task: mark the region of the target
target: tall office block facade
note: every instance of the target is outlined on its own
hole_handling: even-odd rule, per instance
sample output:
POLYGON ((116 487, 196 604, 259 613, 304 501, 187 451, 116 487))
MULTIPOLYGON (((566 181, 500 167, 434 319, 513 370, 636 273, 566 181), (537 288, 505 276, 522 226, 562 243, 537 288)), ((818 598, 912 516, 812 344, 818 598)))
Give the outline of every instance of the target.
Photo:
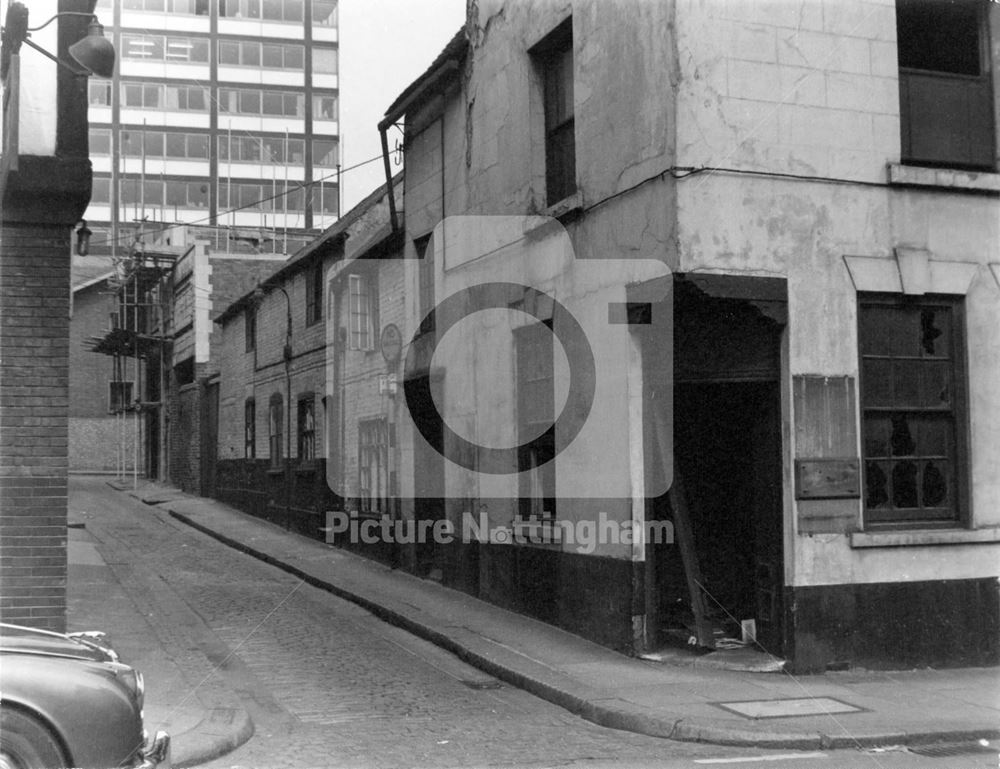
POLYGON ((119 234, 118 244, 127 245, 135 222, 194 223, 282 231, 325 227, 337 217, 339 204, 338 35, 336 0, 98 0, 96 10, 120 56, 112 80, 91 79, 89 86, 90 153, 94 170, 93 195, 85 217, 93 224, 106 224, 119 234))

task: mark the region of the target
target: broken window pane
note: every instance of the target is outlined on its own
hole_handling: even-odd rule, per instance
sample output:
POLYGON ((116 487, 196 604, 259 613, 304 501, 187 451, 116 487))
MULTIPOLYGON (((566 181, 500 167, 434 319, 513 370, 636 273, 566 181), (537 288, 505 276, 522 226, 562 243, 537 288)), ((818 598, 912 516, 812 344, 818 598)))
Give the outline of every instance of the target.
POLYGON ((888 500, 888 494, 886 488, 887 482, 887 478, 885 473, 881 466, 882 463, 871 462, 867 462, 865 467, 866 505, 867 508, 877 508, 883 506, 888 500))
POLYGON ((923 506, 928 507, 938 506, 947 499, 947 482, 943 473, 936 463, 929 460, 924 467, 923 474, 922 490, 923 506))
POLYGON ((864 440, 864 450, 865 456, 870 458, 883 457, 888 457, 890 453, 889 449, 891 432, 890 419, 882 417, 869 417, 865 419, 864 440))
POLYGON ((917 493, 917 465, 910 461, 899 462, 892 470, 892 479, 893 505, 897 508, 913 508, 918 506, 917 493))
POLYGON ((915 444, 911 434, 907 416, 899 415, 892 416, 892 423, 893 427, 891 440, 892 452, 892 456, 910 456, 914 454, 915 448, 915 444))

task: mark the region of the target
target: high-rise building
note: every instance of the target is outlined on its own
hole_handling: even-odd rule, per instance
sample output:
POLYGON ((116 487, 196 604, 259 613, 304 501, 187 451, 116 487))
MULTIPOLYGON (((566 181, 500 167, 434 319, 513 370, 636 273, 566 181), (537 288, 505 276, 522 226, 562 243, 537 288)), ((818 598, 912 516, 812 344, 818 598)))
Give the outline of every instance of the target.
POLYGON ((96 11, 119 55, 113 79, 89 79, 90 154, 94 169, 93 194, 85 218, 119 233, 118 243, 127 244, 134 222, 181 222, 283 231, 327 227, 337 216, 339 207, 338 34, 336 0, 98 0, 96 11))

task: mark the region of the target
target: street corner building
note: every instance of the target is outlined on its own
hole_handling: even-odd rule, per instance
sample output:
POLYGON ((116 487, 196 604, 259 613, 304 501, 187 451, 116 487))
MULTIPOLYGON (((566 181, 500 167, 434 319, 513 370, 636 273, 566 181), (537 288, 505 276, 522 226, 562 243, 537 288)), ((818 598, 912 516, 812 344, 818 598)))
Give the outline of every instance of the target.
POLYGON ((1000 6, 983 1, 710 3, 486 2, 471 5, 467 22, 430 66, 390 104, 381 123, 387 183, 222 314, 217 496, 242 508, 633 655, 674 643, 711 649, 734 637, 783 659, 790 670, 994 665, 1000 662, 1000 299, 997 77, 1000 6), (354 541, 336 521, 446 522, 461 533, 468 515, 483 523, 472 536, 354 541), (391 178, 388 147, 401 136, 405 170, 391 178))

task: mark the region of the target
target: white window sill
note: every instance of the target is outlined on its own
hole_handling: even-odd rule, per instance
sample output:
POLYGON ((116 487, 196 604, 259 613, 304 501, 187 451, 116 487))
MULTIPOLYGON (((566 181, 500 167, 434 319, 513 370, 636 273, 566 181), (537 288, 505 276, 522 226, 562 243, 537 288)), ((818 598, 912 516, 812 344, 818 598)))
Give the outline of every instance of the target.
POLYGON ((991 193, 1000 193, 1000 174, 995 173, 923 167, 891 163, 888 166, 888 180, 890 185, 936 187, 991 193))
POLYGON ((894 547, 1000 543, 1000 527, 992 527, 977 529, 937 529, 859 532, 853 532, 850 536, 850 544, 852 548, 894 547))

